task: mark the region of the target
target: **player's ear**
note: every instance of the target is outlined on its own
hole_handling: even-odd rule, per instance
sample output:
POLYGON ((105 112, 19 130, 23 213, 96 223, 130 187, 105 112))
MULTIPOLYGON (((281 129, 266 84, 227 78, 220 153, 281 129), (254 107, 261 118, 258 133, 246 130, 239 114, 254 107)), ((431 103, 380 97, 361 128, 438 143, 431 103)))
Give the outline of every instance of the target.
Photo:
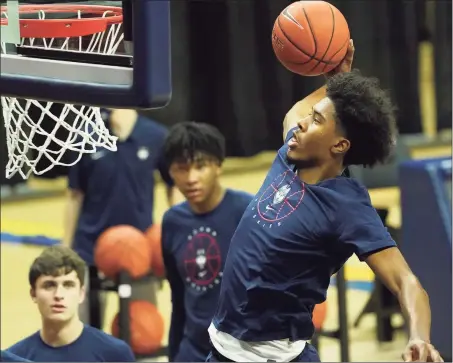
POLYGON ((32 286, 30 289, 30 295, 32 299, 32 301, 36 303, 36 295, 35 290, 32 286))
POLYGON ((221 163, 218 163, 216 166, 216 175, 219 176, 222 174, 222 167, 221 163))
POLYGON ((79 304, 82 304, 84 301, 86 297, 86 290, 85 286, 81 286, 79 298, 79 304))
POLYGON ((334 144, 331 148, 332 153, 338 155, 344 155, 350 148, 350 141, 347 139, 343 137, 340 137, 336 139, 334 144))

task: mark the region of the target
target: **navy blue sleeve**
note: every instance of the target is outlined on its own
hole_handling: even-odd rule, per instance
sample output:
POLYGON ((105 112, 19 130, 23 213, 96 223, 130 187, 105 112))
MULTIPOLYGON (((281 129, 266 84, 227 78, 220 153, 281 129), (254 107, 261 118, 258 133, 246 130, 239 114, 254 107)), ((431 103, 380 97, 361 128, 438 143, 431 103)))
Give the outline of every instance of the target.
POLYGON ((68 179, 68 184, 69 188, 75 190, 79 190, 83 192, 86 192, 86 179, 87 177, 84 168, 84 158, 82 155, 82 158, 74 165, 70 167, 69 166, 68 179))
POLYGON ((293 134, 294 131, 298 129, 298 127, 294 127, 288 131, 285 138, 285 143, 286 143, 292 138, 293 134))
POLYGON ((183 337, 185 321, 184 296, 184 284, 178 271, 176 261, 171 247, 171 229, 175 227, 169 223, 168 212, 163 216, 162 227, 162 251, 164 264, 166 273, 166 277, 169 283, 171 291, 172 310, 169 337, 168 341, 169 357, 168 355, 169 362, 173 362, 177 354, 183 337))
POLYGON ((134 354, 130 346, 125 343, 121 341, 121 346, 120 346, 116 355, 114 358, 114 361, 119 362, 136 362, 136 359, 134 354))
POLYGON ((4 362, 31 362, 31 361, 20 357, 6 350, 1 350, 1 361, 4 362))
POLYGON ((358 200, 348 203, 338 210, 337 221, 338 221, 337 230, 340 242, 346 245, 362 260, 371 254, 390 247, 395 247, 396 244, 381 220, 374 207, 372 206, 368 196, 366 200, 361 198, 358 200))

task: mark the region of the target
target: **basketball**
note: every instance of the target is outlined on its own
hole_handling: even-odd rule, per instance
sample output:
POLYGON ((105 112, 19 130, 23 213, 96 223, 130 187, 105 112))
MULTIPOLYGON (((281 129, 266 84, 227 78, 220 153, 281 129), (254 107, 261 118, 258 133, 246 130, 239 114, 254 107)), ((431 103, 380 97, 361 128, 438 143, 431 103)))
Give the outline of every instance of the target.
POLYGON ((283 66, 292 72, 305 76, 317 76, 333 70, 345 58, 350 38, 349 28, 346 20, 342 14, 337 8, 325 1, 298 1, 291 4, 280 13, 275 22, 272 33, 272 45, 276 56, 283 66))
POLYGON ((327 315, 327 301, 322 302, 324 303, 318 304, 316 305, 313 311, 313 315, 312 320, 316 331, 321 330, 327 315))
POLYGON ((151 264, 151 255, 149 252, 149 244, 147 239, 141 231, 129 225, 121 225, 110 227, 101 234, 96 243, 94 254, 95 263, 99 270, 105 274, 108 278, 114 278, 120 271, 126 271, 130 274, 132 278, 138 278, 146 275, 149 271, 151 264))
POLYGON ((151 260, 151 272, 156 276, 161 278, 165 276, 165 270, 162 252, 161 230, 161 226, 157 224, 153 224, 146 232, 146 236, 148 240, 150 246, 151 260))
MULTIPOLYGON (((146 301, 138 301, 131 301, 129 308, 130 330, 130 344, 132 349, 135 354, 145 355, 154 353, 160 348, 164 333, 164 321, 162 316, 156 307, 152 304, 146 301)), ((119 315, 117 314, 112 323, 112 335, 119 338, 119 315)))

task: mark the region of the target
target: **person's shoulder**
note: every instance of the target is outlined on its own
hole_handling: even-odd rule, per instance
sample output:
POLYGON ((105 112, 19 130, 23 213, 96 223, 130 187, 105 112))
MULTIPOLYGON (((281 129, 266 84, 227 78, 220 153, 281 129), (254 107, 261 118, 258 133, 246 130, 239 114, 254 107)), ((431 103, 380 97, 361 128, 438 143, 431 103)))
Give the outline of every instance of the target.
POLYGON ((166 211, 163 216, 163 222, 161 223, 165 223, 168 224, 178 220, 182 216, 188 214, 190 214, 190 208, 186 200, 182 202, 174 205, 168 209, 166 211))
POLYGON ((23 358, 7 350, 1 350, 1 361, 4 362, 31 362, 30 360, 23 358))
POLYGON ((338 178, 327 181, 329 194, 329 203, 334 206, 335 215, 334 219, 338 222, 347 222, 358 219, 362 220, 375 219, 376 215, 376 212, 372 204, 369 192, 365 186, 355 178, 345 177, 338 177, 338 178))
POLYGON ((335 193, 338 198, 344 202, 353 203, 366 203, 370 202, 370 197, 367 188, 356 179, 351 177, 340 176, 336 178, 327 180, 320 184, 335 193))
POLYGON ((86 336, 90 339, 91 343, 96 345, 97 349, 101 350, 110 356, 112 356, 113 361, 119 361, 123 362, 128 361, 135 361, 135 358, 129 345, 122 340, 93 327, 87 325, 84 329, 85 329, 86 336))
POLYGON ((168 130, 166 126, 159 123, 153 119, 150 118, 143 115, 139 115, 137 121, 138 125, 140 126, 141 130, 149 132, 155 135, 161 136, 164 137, 168 132, 168 130))
POLYGON ((38 342, 40 338, 39 335, 39 331, 36 332, 21 340, 17 342, 8 348, 7 349, 8 352, 15 354, 21 357, 27 355, 27 351, 32 347, 38 342))

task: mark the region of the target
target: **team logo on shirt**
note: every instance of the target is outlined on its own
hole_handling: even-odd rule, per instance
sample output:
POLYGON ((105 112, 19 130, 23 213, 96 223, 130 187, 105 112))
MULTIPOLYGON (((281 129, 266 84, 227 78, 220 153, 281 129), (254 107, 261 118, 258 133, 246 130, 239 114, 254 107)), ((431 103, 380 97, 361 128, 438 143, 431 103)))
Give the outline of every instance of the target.
POLYGON ((144 161, 144 160, 148 159, 150 153, 148 148, 146 147, 140 147, 137 152, 137 156, 140 160, 144 161))
POLYGON ((221 260, 221 252, 216 238, 217 232, 209 227, 202 226, 192 231, 187 237, 188 241, 184 256, 184 265, 186 273, 186 281, 190 287, 198 291, 206 291, 213 288, 220 283, 222 274, 221 269, 222 265, 221 260))
POLYGON ((253 217, 259 225, 269 228, 282 225, 284 219, 290 216, 298 208, 302 201, 305 193, 305 187, 296 174, 288 170, 275 178, 265 190, 255 199, 256 205, 252 209, 255 213, 253 217))

